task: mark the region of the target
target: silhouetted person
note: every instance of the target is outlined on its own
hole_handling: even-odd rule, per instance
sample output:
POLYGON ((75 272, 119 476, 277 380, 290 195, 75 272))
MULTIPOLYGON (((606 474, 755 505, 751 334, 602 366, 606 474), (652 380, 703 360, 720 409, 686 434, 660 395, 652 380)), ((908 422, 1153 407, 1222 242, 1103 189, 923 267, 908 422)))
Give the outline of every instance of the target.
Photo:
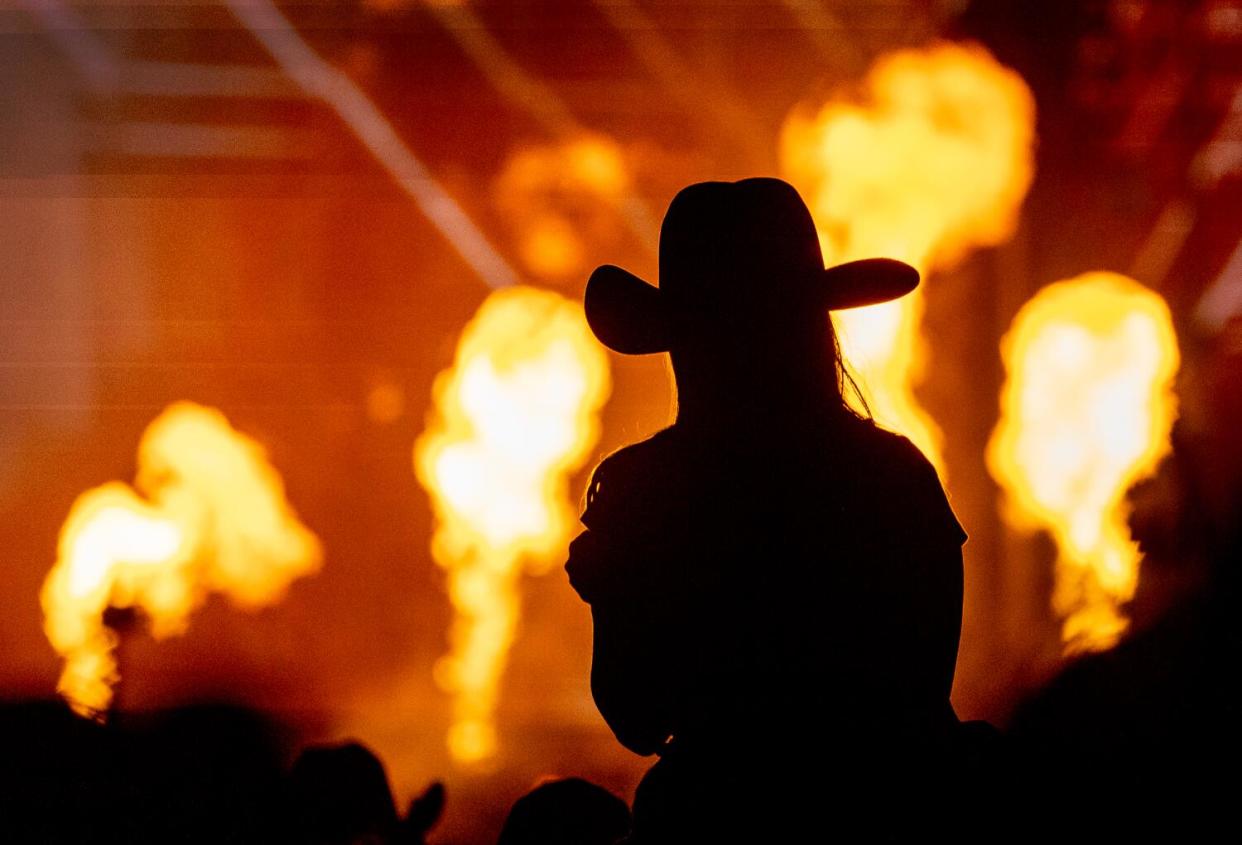
POLYGON ((629 809, 621 799, 599 786, 578 778, 568 778, 543 783, 515 802, 504 824, 497 845, 613 845, 620 842, 629 834, 631 825, 629 809))
POLYGON ((275 726, 256 713, 224 705, 201 705, 148 714, 115 714, 106 726, 72 714, 62 701, 0 705, 0 843, 126 843, 130 845, 166 845, 170 843, 232 843, 261 845, 286 841, 280 810, 281 742, 275 726))
POLYGON ((573 542, 567 567, 571 583, 592 609, 595 631, 591 687, 598 707, 620 741, 638 754, 662 756, 639 787, 634 808, 636 842, 778 841, 815 832, 855 832, 874 839, 929 827, 947 788, 958 723, 949 701, 961 623, 963 533, 929 462, 910 442, 850 410, 843 396, 846 379, 828 310, 885 301, 913 290, 919 278, 913 267, 883 258, 825 268, 811 215, 792 187, 774 178, 688 186, 671 203, 661 230, 658 289, 614 266, 598 267, 586 286, 587 319, 601 341, 622 354, 669 352, 678 390, 675 424, 604 459, 589 482, 583 533, 573 542))
POLYGON ((302 751, 289 774, 290 805, 296 841, 310 845, 343 845, 387 843, 397 827, 398 817, 387 776, 379 759, 370 751, 358 743, 352 742, 338 745, 310 747, 302 751))
POLYGON ((289 773, 287 790, 293 841, 307 845, 418 845, 438 820, 444 805, 444 788, 437 782, 412 801, 406 818, 399 818, 384 765, 373 752, 356 741, 341 744, 309 747, 302 751, 289 773))

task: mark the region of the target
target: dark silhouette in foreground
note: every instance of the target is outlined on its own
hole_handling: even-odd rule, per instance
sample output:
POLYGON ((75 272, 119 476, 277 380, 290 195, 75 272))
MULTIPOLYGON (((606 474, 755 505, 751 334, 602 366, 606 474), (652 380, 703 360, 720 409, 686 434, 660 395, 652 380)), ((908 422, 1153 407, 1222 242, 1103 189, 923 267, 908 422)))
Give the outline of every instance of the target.
POLYGON ((827 310, 888 300, 914 289, 918 272, 899 262, 875 258, 825 269, 811 216, 793 188, 773 178, 692 185, 673 199, 661 230, 659 290, 616 267, 597 268, 586 289, 586 310, 592 329, 605 344, 622 353, 669 352, 677 386, 677 419, 672 426, 603 460, 589 484, 583 532, 572 544, 567 568, 573 588, 591 605, 595 629, 591 686, 599 709, 622 744, 641 755, 661 755, 638 789, 634 807, 636 842, 778 841, 816 830, 884 838, 933 829, 950 816, 968 754, 949 698, 961 626, 963 534, 931 465, 909 440, 881 429, 846 406, 843 389, 848 382, 827 310))
POLYGON ((621 799, 599 786, 578 778, 567 778, 543 783, 515 802, 504 824, 497 845, 613 845, 622 841, 630 832, 631 822, 629 808, 621 799))
POLYGON ((418 845, 440 817, 444 802, 444 789, 438 782, 411 803, 410 810, 403 819, 398 814, 383 764, 370 750, 355 742, 329 746, 316 746, 305 749, 294 764, 288 778, 288 795, 293 841, 310 845, 348 845, 354 843, 385 843, 392 845, 418 845))
POLYGON ((404 819, 397 816, 384 768, 370 751, 356 744, 306 750, 288 772, 287 729, 254 711, 228 705, 195 705, 151 713, 115 713, 106 725, 73 715, 62 701, 0 703, 0 843, 125 843, 131 845, 182 843, 231 843, 321 845, 328 843, 369 843, 373 845, 419 845, 440 817, 444 802, 443 788, 436 783, 412 803, 404 819))
POLYGON ((1011 730, 1014 755, 1013 789, 1027 806, 1044 808, 1028 827, 1028 841, 1047 841, 1051 835, 1070 841, 1213 841, 1237 826, 1237 762, 1242 753, 1242 626, 1242 441, 1237 436, 1242 416, 1242 320, 1238 317, 1201 370, 1181 380, 1200 394, 1174 432, 1173 450, 1155 476, 1130 491, 1130 530, 1143 555, 1138 592, 1130 608, 1134 629, 1110 652, 1082 657, 1018 709, 1011 730))
POLYGON ((289 832, 281 813, 282 741, 276 726, 257 714, 235 707, 205 704, 115 721, 105 726, 77 717, 58 701, 0 705, 0 840, 7 842, 54 843, 265 843, 287 841, 289 832))

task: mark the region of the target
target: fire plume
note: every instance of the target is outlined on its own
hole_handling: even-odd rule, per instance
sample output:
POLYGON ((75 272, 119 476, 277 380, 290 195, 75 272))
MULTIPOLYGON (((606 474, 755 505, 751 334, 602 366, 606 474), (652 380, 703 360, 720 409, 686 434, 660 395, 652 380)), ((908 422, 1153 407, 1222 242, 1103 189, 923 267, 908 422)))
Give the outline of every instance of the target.
POLYGON ((569 474, 582 464, 600 432, 597 414, 611 386, 606 356, 592 338, 579 305, 549 291, 517 286, 492 293, 462 333, 453 367, 439 374, 434 387, 434 411, 415 447, 415 470, 432 497, 437 523, 432 542, 432 555, 448 572, 448 590, 456 615, 450 637, 450 652, 437 667, 437 680, 454 695, 453 720, 447 741, 451 755, 461 762, 479 761, 494 755, 497 745, 493 718, 501 676, 519 616, 519 579, 525 570, 542 571, 562 553, 575 519, 568 493, 569 474))
POLYGON ((521 147, 511 155, 496 182, 495 193, 498 210, 514 229, 520 259, 530 272, 544 279, 561 280, 583 273, 586 260, 586 241, 605 242, 616 235, 620 225, 618 212, 631 188, 631 179, 622 149, 616 142, 602 135, 583 133, 554 144, 521 147))
POLYGON ((1170 448, 1169 437, 1177 408, 1171 385, 1180 360, 1169 308, 1159 295, 1125 276, 1095 271, 1045 287, 1018 312, 1000 348, 1008 376, 1001 395, 1001 418, 988 446, 988 467, 1006 493, 1005 521, 1022 530, 1044 529, 1052 535, 1058 550, 1053 606, 1063 621, 1062 635, 1067 654, 1113 646, 1128 624, 1120 607, 1135 593, 1139 555, 1125 524, 1124 492, 1136 481, 1152 471, 1170 448))
POLYGON ((298 520, 285 499, 282 481, 258 444, 232 428, 220 411, 181 401, 170 406, 148 426, 139 444, 136 489, 115 480, 88 491, 75 501, 60 533, 57 561, 44 582, 41 594, 47 638, 66 662, 57 687, 76 712, 100 719, 112 702, 113 686, 119 678, 115 656, 117 636, 103 621, 108 607, 140 609, 157 639, 185 632, 191 613, 214 591, 225 595, 241 608, 254 609, 279 601, 291 580, 317 571, 323 557, 318 539, 298 520))
MULTIPOLYGON (((974 248, 999 244, 1010 237, 1033 174, 1034 100, 1024 81, 976 45, 943 44, 926 50, 901 50, 882 57, 865 78, 859 95, 834 98, 812 113, 799 108, 787 120, 781 136, 781 167, 807 200, 818 225, 826 262, 830 265, 863 257, 886 256, 908 261, 923 273, 953 265, 974 248)), ((877 421, 909 436, 941 469, 939 429, 919 404, 913 392, 922 379, 928 355, 919 329, 924 307, 922 288, 898 301, 834 314, 843 350, 877 421)))

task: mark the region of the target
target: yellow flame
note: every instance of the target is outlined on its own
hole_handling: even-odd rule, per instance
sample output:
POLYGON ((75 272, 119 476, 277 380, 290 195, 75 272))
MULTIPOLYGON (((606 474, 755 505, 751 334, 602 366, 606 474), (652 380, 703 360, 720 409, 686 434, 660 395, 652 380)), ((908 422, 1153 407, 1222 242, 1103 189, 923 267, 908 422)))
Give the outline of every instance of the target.
POLYGON ((141 609, 157 639, 183 633, 191 614, 212 591, 224 594, 238 605, 252 610, 279 600, 291 580, 318 570, 322 556, 318 539, 300 523, 285 499, 282 481, 257 443, 232 429, 221 412, 186 402, 171 404, 145 431, 139 446, 137 487, 145 497, 123 482, 110 482, 84 493, 75 502, 61 530, 57 559, 41 591, 47 637, 66 662, 57 688, 79 714, 100 717, 109 707, 118 673, 114 652, 118 638, 102 621, 108 606, 141 609))
POLYGON ((1119 607, 1133 596, 1137 580, 1138 552, 1125 524, 1124 493, 1134 482, 1151 472, 1169 449, 1169 436, 1177 408, 1171 385, 1180 359, 1169 309, 1159 295, 1125 276, 1097 271, 1045 287, 1019 311, 1000 348, 1008 375, 1001 397, 1001 418, 988 446, 988 467, 1006 493, 1006 520, 1020 530, 1046 529, 1056 541, 1058 552, 1053 606, 1062 618, 1067 653, 1108 648, 1115 643, 1128 624, 1119 607))
POLYGON ((493 718, 501 675, 519 615, 518 579, 525 569, 540 572, 559 557, 576 520, 568 492, 569 474, 582 464, 599 433, 597 414, 611 386, 606 356, 591 336, 580 306, 548 291, 517 286, 492 293, 462 333, 453 367, 439 374, 434 387, 434 411, 414 450, 417 476, 431 494, 437 519, 432 545, 433 556, 448 572, 448 591, 456 613, 449 652, 437 668, 437 680, 454 695, 454 716, 448 739, 449 752, 459 761, 470 762, 493 756, 497 746, 493 718))
POLYGON ((584 237, 601 238, 617 228, 614 210, 621 205, 630 188, 630 176, 620 147, 612 140, 596 134, 582 134, 556 144, 523 147, 512 154, 496 183, 495 194, 499 212, 515 228, 519 256, 530 273, 547 278, 562 278, 583 272, 586 255, 584 237))
MULTIPOLYGON (((833 98, 814 113, 799 109, 786 120, 781 139, 781 164, 788 178, 804 194, 817 221, 827 264, 884 255, 909 262, 923 272, 951 266, 974 248, 999 244, 1010 237, 1033 173, 1034 99, 1022 79, 975 45, 942 44, 926 50, 903 50, 886 55, 869 71, 860 96, 833 98)), ((928 355, 919 328, 924 308, 921 289, 899 301, 834 314, 844 352, 878 421, 909 436, 942 469, 939 430, 912 393, 922 379, 928 355)))

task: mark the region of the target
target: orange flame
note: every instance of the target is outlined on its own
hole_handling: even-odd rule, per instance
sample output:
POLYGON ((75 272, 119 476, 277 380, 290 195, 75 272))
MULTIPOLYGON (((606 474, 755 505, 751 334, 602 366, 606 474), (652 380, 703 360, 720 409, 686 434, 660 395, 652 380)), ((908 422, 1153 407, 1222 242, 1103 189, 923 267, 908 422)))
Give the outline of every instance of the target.
POLYGON ((517 286, 492 293, 462 333, 453 367, 441 373, 434 386, 434 413, 415 447, 415 470, 431 495, 438 521, 432 542, 433 557, 448 571, 448 591, 456 613, 449 653, 437 667, 437 680, 454 695, 454 720, 447 739, 450 753, 461 762, 479 761, 494 755, 497 746, 493 718, 501 675, 519 615, 518 579, 525 569, 540 572, 559 557, 576 520, 568 494, 569 474, 581 465, 599 434, 597 414, 607 396, 610 381, 606 356, 591 335, 580 307, 552 292, 517 286))
POLYGON ((57 688, 77 713, 98 718, 108 709, 118 675, 115 657, 116 635, 102 620, 108 606, 142 609, 157 639, 185 632, 190 615, 212 591, 222 593, 243 608, 255 609, 279 600, 292 579, 317 571, 323 557, 318 539, 300 523, 285 499, 282 481, 257 443, 232 429, 221 412, 183 401, 169 406, 144 432, 138 451, 137 491, 122 482, 110 482, 84 493, 75 502, 61 530, 57 560, 44 583, 41 594, 47 637, 66 662, 57 688))
MULTIPOLYGON (((861 103, 845 97, 831 100, 812 115, 800 109, 787 118, 781 141, 782 169, 805 196, 816 219, 827 264, 880 255, 900 258, 924 272, 953 265, 975 247, 996 245, 1010 238, 1033 173, 1034 100, 1024 81, 978 46, 945 44, 926 50, 902 50, 883 57, 872 69, 863 84, 861 103)), ((922 379, 928 356, 919 329, 924 308, 921 289, 899 301, 834 314, 843 349, 877 421, 909 436, 942 470, 939 430, 912 393, 922 379)))
POLYGON ((495 193, 500 214, 515 227, 519 257, 530 272, 544 278, 559 279, 583 272, 586 256, 585 235, 599 241, 618 228, 616 217, 609 212, 620 207, 630 189, 630 176, 620 147, 610 139, 596 134, 581 134, 558 144, 523 147, 511 156, 497 181, 495 193))
POLYGON ((1171 384, 1180 360, 1169 308, 1159 295, 1125 276, 1095 271, 1044 288, 1018 312, 1000 347, 1008 375, 1001 397, 1001 418, 988 446, 988 466, 1006 493, 1006 521, 1022 530, 1046 529, 1058 546, 1053 607, 1063 619, 1062 633, 1067 653, 1109 648, 1128 625, 1120 607, 1134 595, 1139 554, 1125 524, 1124 493, 1134 482, 1153 471, 1170 447, 1169 436, 1177 410, 1171 384))

